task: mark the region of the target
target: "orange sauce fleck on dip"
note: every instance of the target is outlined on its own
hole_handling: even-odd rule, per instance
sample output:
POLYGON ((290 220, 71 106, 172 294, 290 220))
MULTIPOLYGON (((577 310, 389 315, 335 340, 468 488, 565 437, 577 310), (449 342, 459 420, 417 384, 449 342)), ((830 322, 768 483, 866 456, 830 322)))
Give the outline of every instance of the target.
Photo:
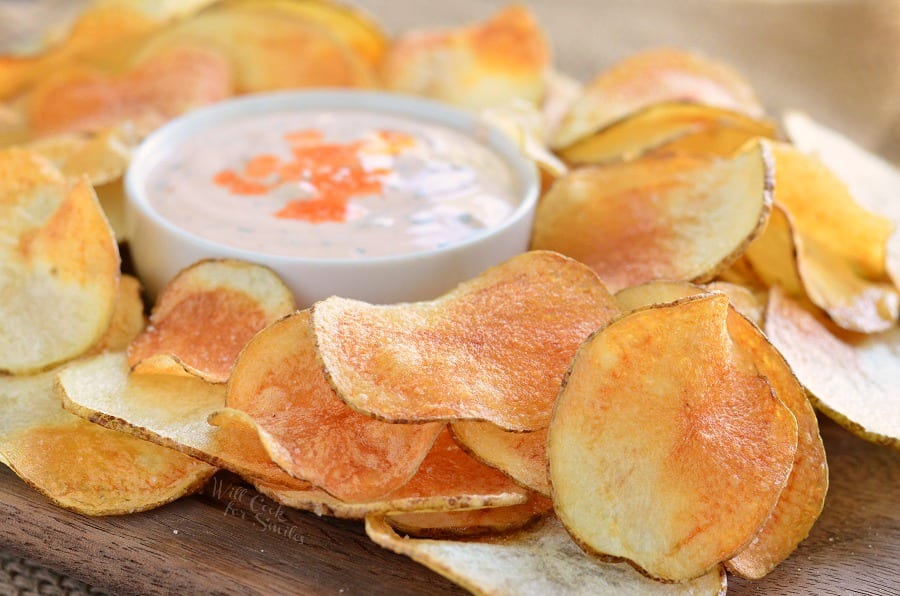
POLYGON ((263 153, 250 157, 245 166, 243 176, 229 169, 218 172, 213 178, 214 183, 237 195, 257 195, 267 193, 288 183, 302 182, 313 196, 288 201, 284 207, 274 213, 274 217, 302 220, 313 223, 346 221, 349 199, 377 195, 383 191, 383 179, 394 170, 390 168, 367 169, 361 159, 362 154, 394 156, 415 145, 415 138, 396 131, 379 130, 369 137, 350 142, 341 143, 324 141, 320 132, 315 130, 301 130, 287 133, 284 138, 291 146, 292 160, 283 161, 274 155, 263 153), (265 184, 252 180, 261 178, 269 181, 265 184))

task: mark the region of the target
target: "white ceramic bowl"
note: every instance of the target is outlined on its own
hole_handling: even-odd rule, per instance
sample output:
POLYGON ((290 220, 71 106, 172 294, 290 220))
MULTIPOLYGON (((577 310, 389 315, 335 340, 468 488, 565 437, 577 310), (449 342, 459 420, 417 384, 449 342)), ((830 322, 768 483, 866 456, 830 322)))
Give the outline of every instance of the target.
POLYGON ((200 259, 214 257, 229 257, 267 265, 277 272, 294 292, 299 306, 305 306, 334 294, 382 304, 433 298, 486 269, 526 250, 539 191, 539 181, 534 164, 522 156, 510 139, 475 116, 432 101, 385 93, 329 90, 261 94, 228 101, 197 110, 166 125, 151 135, 137 150, 125 179, 127 235, 135 269, 152 297, 181 269, 200 259), (424 120, 460 131, 491 149, 511 167, 518 188, 519 200, 512 214, 497 227, 483 231, 458 244, 422 252, 392 256, 346 259, 329 259, 279 256, 259 253, 215 242, 181 229, 157 213, 148 202, 148 178, 155 164, 181 143, 209 127, 219 127, 233 119, 280 110, 298 110, 361 109, 424 120))

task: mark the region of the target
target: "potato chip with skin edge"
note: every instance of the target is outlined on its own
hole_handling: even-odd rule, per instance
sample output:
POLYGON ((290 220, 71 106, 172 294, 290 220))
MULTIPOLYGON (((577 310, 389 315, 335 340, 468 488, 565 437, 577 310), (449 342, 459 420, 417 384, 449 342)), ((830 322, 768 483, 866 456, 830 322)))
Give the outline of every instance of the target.
POLYGON ((451 422, 450 429, 457 443, 473 457, 504 472, 521 485, 548 497, 551 491, 547 469, 546 446, 547 433, 546 429, 528 432, 513 432, 505 430, 488 422, 470 421, 451 422))
POLYGON ((531 241, 532 249, 555 250, 581 261, 593 268, 611 291, 657 279, 707 282, 738 258, 747 246, 761 231, 772 207, 773 165, 768 141, 754 141, 729 160, 714 160, 685 155, 651 156, 629 162, 579 168, 557 181, 538 206, 531 241))
POLYGON ((283 505, 348 519, 361 519, 371 513, 408 512, 442 512, 522 505, 529 499, 529 492, 516 484, 500 471, 482 464, 468 455, 457 445, 448 431, 443 430, 414 476, 406 484, 387 496, 368 502, 354 503, 344 502, 321 491, 299 491, 264 483, 255 483, 257 490, 283 505))
POLYGON ((763 108, 749 84, 736 72, 729 67, 700 55, 676 49, 659 48, 636 53, 617 63, 587 84, 582 95, 566 115, 551 144, 554 149, 564 148, 624 117, 654 104, 670 101, 687 102, 736 111, 755 118, 762 116, 763 108))
POLYGON ((549 498, 534 494, 524 504, 505 507, 497 507, 460 511, 399 513, 386 515, 385 519, 396 531, 409 536, 432 538, 443 538, 466 537, 494 533, 508 532, 522 528, 551 513, 553 505, 549 498))
MULTIPOLYGON (((771 385, 777 398, 790 409, 798 424, 798 442, 790 475, 773 511, 753 541, 725 564, 731 572, 745 578, 760 579, 773 570, 807 535, 822 510, 828 486, 828 470, 824 446, 820 435, 816 415, 801 385, 782 356, 760 331, 755 320, 741 310, 749 308, 746 302, 737 305, 729 294, 730 305, 727 321, 729 337, 747 353, 760 373, 771 385)), ((616 297, 623 310, 635 310, 646 306, 670 302, 705 290, 687 283, 652 282, 619 292, 616 297)), ((755 303, 755 297, 750 310, 753 315, 762 306, 755 303)))
POLYGON ((658 582, 643 576, 628 565, 602 562, 588 556, 576 546, 557 520, 552 515, 516 532, 456 540, 412 539, 403 537, 394 531, 383 516, 371 515, 366 517, 366 533, 373 541, 387 549, 409 557, 478 595, 512 594, 540 596, 559 593, 572 594, 663 595, 725 595, 727 578, 721 566, 694 580, 680 584, 658 582))
POLYGON ((523 431, 545 428, 564 371, 580 342, 618 312, 612 298, 594 273, 576 261, 548 251, 533 251, 513 258, 484 272, 434 301, 383 306, 332 297, 312 307, 312 326, 317 352, 328 379, 340 397, 354 409, 384 420, 397 422, 472 419, 490 421, 506 429, 523 431))
POLYGON ((342 500, 354 502, 374 500, 397 490, 414 475, 444 426, 444 423, 398 424, 383 422, 353 410, 338 397, 326 379, 317 358, 310 329, 309 311, 298 311, 276 321, 259 333, 245 346, 237 360, 227 387, 226 406, 246 412, 266 435, 265 444, 271 458, 291 475, 309 482, 342 500))
POLYGON ((214 468, 176 451, 87 422, 63 410, 54 387, 54 379, 60 368, 30 376, 0 377, 0 461, 7 465, 28 484, 59 506, 82 514, 95 516, 124 514, 151 509, 197 491, 216 472, 214 468))
POLYGON ((0 220, 3 224, 0 278, 0 370, 18 374, 39 371, 78 356, 98 341, 108 327, 113 314, 119 280, 119 252, 109 225, 87 180, 68 181, 44 158, 30 151, 13 148, 0 151, 0 178, 6 181, 0 192, 0 220), (68 330, 60 336, 60 328, 68 330))
POLYGON ((309 485, 291 478, 271 461, 260 443, 255 427, 250 429, 239 425, 212 426, 208 422, 210 415, 224 407, 225 393, 223 385, 208 383, 197 377, 159 374, 130 374, 124 353, 109 353, 74 363, 60 373, 58 381, 63 407, 70 412, 94 423, 174 449, 218 467, 228 469, 251 481, 280 483, 294 490, 308 489, 309 485))
POLYGON ((226 382, 239 352, 252 337, 269 323, 295 309, 293 294, 276 274, 266 267, 236 260, 220 259, 201 261, 184 269, 162 290, 150 315, 150 325, 128 348, 129 365, 134 366, 143 360, 161 354, 175 357, 175 362, 164 358, 154 363, 152 367, 175 372, 180 367, 211 382, 226 382))
POLYGON ((759 374, 748 353, 730 340, 727 323, 729 308, 727 297, 712 293, 635 311, 619 318, 584 343, 573 362, 554 409, 548 441, 551 481, 557 515, 578 543, 590 551, 626 560, 653 577, 675 581, 698 577, 739 552, 753 539, 772 511, 789 476, 797 444, 797 424, 789 409, 777 399, 766 379, 759 374), (644 357, 647 353, 655 354, 651 371, 644 357))
POLYGON ((765 333, 784 356, 807 391, 815 407, 847 430, 868 441, 900 449, 900 400, 896 389, 900 386, 900 368, 897 363, 900 352, 900 328, 896 327, 886 332, 864 335, 845 331, 791 299, 779 287, 773 287, 770 292, 766 314, 765 333))

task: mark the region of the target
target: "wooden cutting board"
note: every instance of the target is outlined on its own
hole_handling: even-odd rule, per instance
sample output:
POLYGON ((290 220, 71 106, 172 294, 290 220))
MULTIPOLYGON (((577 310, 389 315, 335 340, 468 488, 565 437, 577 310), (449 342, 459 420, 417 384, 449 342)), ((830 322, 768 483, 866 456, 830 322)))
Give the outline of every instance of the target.
MULTIPOLYGON (((87 518, 56 508, 4 468, 0 473, 0 545, 112 593, 139 594, 320 594, 458 594, 463 590, 410 560, 379 548, 367 539, 360 523, 318 517, 310 513, 284 509, 226 473, 216 476, 201 494, 148 513, 108 518, 87 518)), ((729 594, 900 595, 900 452, 864 442, 826 420, 821 427, 830 464, 831 485, 823 515, 801 547, 769 577, 756 583, 729 577, 729 594)))

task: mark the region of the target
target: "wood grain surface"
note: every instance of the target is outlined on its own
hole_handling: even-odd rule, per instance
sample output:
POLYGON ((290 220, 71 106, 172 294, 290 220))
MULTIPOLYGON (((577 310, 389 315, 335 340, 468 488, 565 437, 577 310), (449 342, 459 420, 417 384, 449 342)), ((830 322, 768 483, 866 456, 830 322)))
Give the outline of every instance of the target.
MULTIPOLYGON (((217 475, 201 494, 148 513, 106 518, 88 518, 55 508, 4 468, 0 473, 0 545, 88 583, 118 594, 325 594, 462 594, 459 588, 414 562, 379 548, 366 538, 360 523, 318 517, 313 514, 283 508, 226 474, 217 475)), ((863 442, 830 422, 821 424, 830 462, 831 485, 822 517, 805 543, 771 575, 758 583, 729 577, 729 594, 800 594, 889 596, 900 593, 900 452, 863 442)))

